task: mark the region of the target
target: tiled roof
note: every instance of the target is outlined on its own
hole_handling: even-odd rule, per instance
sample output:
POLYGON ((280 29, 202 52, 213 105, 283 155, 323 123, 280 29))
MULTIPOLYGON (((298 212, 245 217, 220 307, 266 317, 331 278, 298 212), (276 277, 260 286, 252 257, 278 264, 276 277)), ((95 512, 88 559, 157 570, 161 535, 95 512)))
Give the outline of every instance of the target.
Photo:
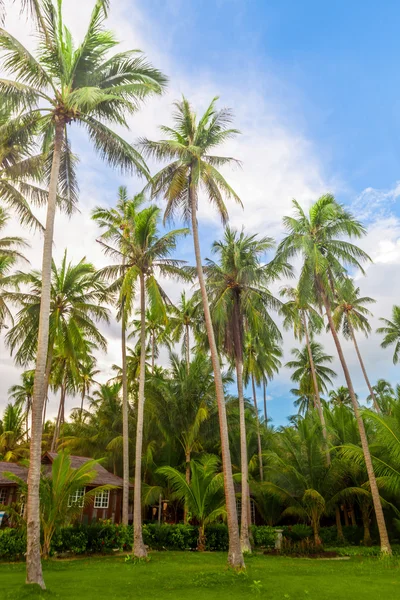
POLYGON ((28 470, 27 468, 21 465, 15 463, 7 462, 0 462, 0 486, 9 485, 16 485, 11 480, 4 475, 4 473, 8 472, 18 476, 25 481, 27 480, 28 470))
MULTIPOLYGON (((108 485, 112 485, 122 487, 124 481, 120 477, 109 472, 101 464, 96 464, 94 468, 98 474, 91 485, 95 486, 108 485)), ((14 484, 3 474, 6 472, 10 472, 27 481, 28 469, 21 465, 15 463, 5 462, 0 462, 0 486, 14 484)), ((45 466, 45 470, 51 471, 50 466, 57 455, 56 453, 47 452, 42 458, 42 462, 45 466)), ((87 457, 76 456, 70 455, 72 468, 77 468, 91 459, 87 457)), ((130 485, 131 489, 134 486, 130 485)))

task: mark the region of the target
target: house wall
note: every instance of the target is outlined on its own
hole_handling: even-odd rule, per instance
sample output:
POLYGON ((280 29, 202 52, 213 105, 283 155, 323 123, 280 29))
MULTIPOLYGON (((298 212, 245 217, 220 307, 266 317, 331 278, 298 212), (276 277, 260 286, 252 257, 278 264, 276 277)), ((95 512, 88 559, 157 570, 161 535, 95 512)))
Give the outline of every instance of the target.
POLYGON ((108 508, 104 509, 94 508, 94 502, 83 509, 82 522, 86 524, 90 524, 99 520, 109 520, 114 523, 118 524, 121 523, 122 517, 122 492, 121 488, 116 490, 110 490, 110 495, 108 508))

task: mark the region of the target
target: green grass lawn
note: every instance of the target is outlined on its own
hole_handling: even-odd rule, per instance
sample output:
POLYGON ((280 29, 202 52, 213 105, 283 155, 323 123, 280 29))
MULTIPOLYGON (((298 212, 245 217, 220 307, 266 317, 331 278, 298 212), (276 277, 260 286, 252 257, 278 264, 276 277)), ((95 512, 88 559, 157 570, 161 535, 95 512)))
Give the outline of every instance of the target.
POLYGON ((152 553, 150 562, 137 564, 124 562, 123 557, 81 559, 68 561, 50 561, 43 567, 48 591, 44 593, 24 587, 25 564, 0 564, 0 600, 19 600, 27 598, 48 598, 75 600, 118 600, 127 598, 135 600, 227 600, 259 597, 266 600, 390 600, 400 598, 400 568, 394 563, 371 558, 354 558, 343 561, 311 560, 280 557, 254 556, 247 560, 247 574, 236 574, 226 569, 226 553, 189 553, 167 552, 163 553, 152 553))

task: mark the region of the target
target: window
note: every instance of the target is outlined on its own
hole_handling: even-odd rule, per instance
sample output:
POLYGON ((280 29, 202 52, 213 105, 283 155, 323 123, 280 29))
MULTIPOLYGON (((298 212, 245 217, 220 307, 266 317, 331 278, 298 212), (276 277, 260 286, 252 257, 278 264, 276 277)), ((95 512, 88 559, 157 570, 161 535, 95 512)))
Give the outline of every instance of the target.
MULTIPOLYGON (((250 514, 251 524, 255 524, 255 503, 253 498, 250 498, 250 514)), ((241 499, 237 498, 236 501, 236 505, 238 520, 240 524, 241 518, 241 505, 242 507, 241 499)))
POLYGON ((95 508, 108 508, 109 504, 109 490, 105 491, 99 492, 95 494, 94 507, 95 508))
POLYGON ((5 488, 0 488, 0 505, 5 504, 8 496, 8 488, 4 487, 5 488))
POLYGON ((80 488, 76 490, 75 491, 75 492, 69 495, 68 502, 68 507, 77 506, 81 508, 83 508, 84 502, 85 488, 80 488))

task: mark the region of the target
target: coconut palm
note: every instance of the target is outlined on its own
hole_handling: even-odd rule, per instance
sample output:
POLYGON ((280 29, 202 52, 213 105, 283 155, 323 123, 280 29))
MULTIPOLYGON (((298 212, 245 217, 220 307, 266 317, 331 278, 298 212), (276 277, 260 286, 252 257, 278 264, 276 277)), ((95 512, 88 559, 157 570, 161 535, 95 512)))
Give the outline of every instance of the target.
POLYGON ((15 384, 8 389, 9 398, 13 400, 16 406, 20 407, 24 407, 25 423, 27 442, 29 438, 29 415, 32 409, 32 404, 34 381, 34 370, 28 370, 21 374, 21 384, 15 384))
POLYGON ((361 368, 371 396, 375 409, 378 413, 380 409, 375 397, 374 392, 369 380, 364 363, 361 356, 355 333, 357 331, 362 331, 367 337, 371 330, 368 320, 368 316, 372 314, 364 305, 376 302, 372 298, 360 296, 360 289, 356 287, 350 278, 346 278, 343 282, 336 284, 334 308, 333 313, 333 319, 337 331, 341 330, 345 338, 352 340, 360 363, 361 368))
MULTIPOLYGON (((320 314, 312 305, 312 294, 308 297, 304 297, 304 291, 301 295, 298 289, 288 286, 282 288, 281 295, 286 297, 287 301, 283 307, 284 323, 285 329, 293 328, 295 338, 301 341, 305 339, 308 354, 312 380, 313 396, 322 426, 323 434, 327 444, 327 432, 324 413, 320 397, 320 389, 313 360, 313 355, 311 346, 311 342, 313 334, 321 332, 323 325, 323 320, 320 314)), ((299 406, 308 406, 309 402, 300 401, 299 406)), ((326 455, 328 465, 330 462, 330 455, 328 451, 326 455)), ((300 390, 300 396, 306 399, 308 394, 304 396, 300 390)))
POLYGON ((35 386, 33 408, 28 510, 27 581, 45 588, 40 561, 39 538, 39 493, 42 423, 42 411, 46 394, 45 385, 49 330, 52 251, 57 189, 62 196, 76 197, 77 190, 67 129, 69 125, 78 124, 86 130, 96 150, 110 165, 148 176, 148 171, 142 159, 132 147, 108 127, 106 123, 127 126, 126 116, 138 109, 143 99, 150 94, 161 92, 166 80, 160 72, 150 66, 137 51, 120 52, 110 57, 110 53, 118 44, 113 34, 103 28, 108 2, 96 0, 87 31, 82 43, 75 47, 70 31, 63 22, 62 0, 32 3, 37 20, 39 40, 37 58, 10 34, 0 28, 0 47, 4 52, 1 66, 14 75, 16 80, 1 79, 0 92, 14 112, 35 117, 43 142, 41 151, 48 157, 49 180, 46 224, 43 248, 42 285, 39 337, 37 348, 35 386))
POLYGON ((82 416, 84 405, 84 400, 89 394, 91 388, 96 382, 95 378, 101 371, 96 368, 96 360, 92 355, 85 353, 81 360, 78 361, 77 370, 77 379, 76 386, 81 395, 81 402, 80 411, 82 416))
MULTIPOLYGON (((318 409, 314 387, 314 375, 317 382, 318 392, 327 392, 328 386, 332 386, 332 379, 336 377, 336 373, 327 365, 332 363, 333 357, 324 353, 322 344, 313 341, 309 344, 300 349, 296 348, 292 349, 291 353, 294 359, 285 364, 286 368, 293 369, 291 380, 298 384, 300 394, 313 399, 313 406, 318 409), (311 351, 312 361, 312 367, 308 352, 311 351)), ((321 424, 322 427, 326 427, 325 418, 321 424)))
MULTIPOLYGON (((251 551, 249 536, 248 509, 249 500, 247 443, 243 388, 244 338, 246 329, 256 331, 267 322, 271 330, 276 328, 269 311, 280 307, 280 303, 274 297, 266 286, 274 279, 267 264, 263 265, 261 261, 264 256, 275 244, 270 237, 259 238, 255 235, 246 235, 243 230, 239 233, 227 227, 223 240, 213 243, 212 250, 218 256, 219 262, 207 259, 205 272, 207 292, 210 299, 210 308, 218 343, 226 356, 235 364, 239 403, 242 487, 241 542, 242 551, 247 552, 251 551)), ((260 468, 262 473, 261 447, 260 449, 260 468)))
POLYGON ((128 220, 124 229, 114 232, 112 238, 113 246, 104 241, 100 242, 107 253, 120 262, 106 267, 101 272, 113 281, 109 289, 113 293, 117 291, 121 297, 133 297, 137 287, 139 288, 141 321, 140 336, 140 368, 137 410, 137 423, 135 463, 134 510, 134 555, 138 557, 146 556, 147 552, 143 542, 141 504, 141 468, 143 433, 143 424, 146 348, 146 296, 151 310, 160 319, 167 320, 166 303, 171 303, 154 274, 189 280, 191 276, 183 270, 181 261, 170 258, 171 253, 175 250, 178 238, 188 233, 187 229, 173 230, 160 237, 157 230, 160 210, 157 206, 150 206, 134 214, 132 219, 128 220))
POLYGON ((189 484, 184 474, 170 466, 161 467, 156 471, 167 478, 176 497, 187 504, 190 514, 199 522, 199 532, 197 549, 204 552, 206 545, 205 526, 226 517, 226 511, 224 503, 224 486, 223 475, 219 471, 219 458, 213 455, 204 455, 197 461, 193 459, 190 463, 191 476, 189 484))
MULTIPOLYGON (((391 409, 393 402, 395 401, 396 395, 395 391, 392 386, 389 382, 383 379, 378 379, 375 385, 372 387, 376 401, 379 406, 380 410, 385 413, 389 413, 391 409)), ((367 398, 367 404, 374 400, 370 394, 367 398)), ((399 400, 399 396, 397 392, 397 400, 399 400)))
MULTIPOLYGON (((150 309, 146 309, 146 333, 149 338, 149 342, 151 355, 151 370, 154 374, 155 364, 155 360, 159 354, 159 345, 163 344, 169 347, 170 343, 167 333, 168 317, 160 319, 159 315, 153 313, 150 309)), ((134 338, 140 335, 141 325, 141 319, 134 319, 131 324, 133 328, 129 336, 130 338, 134 338)))
POLYGON ((168 317, 168 329, 172 341, 176 343, 182 340, 182 353, 185 354, 187 364, 189 369, 190 357, 190 339, 191 329, 195 328, 199 320, 199 308, 197 300, 195 296, 188 298, 184 290, 181 294, 179 303, 170 307, 168 317))
POLYGON ((227 222, 228 214, 223 197, 231 198, 240 203, 239 198, 218 169, 223 165, 227 166, 235 162, 232 158, 213 155, 214 149, 237 134, 237 130, 230 128, 232 114, 228 109, 217 110, 215 97, 201 118, 197 118, 188 100, 184 98, 175 104, 174 128, 164 126, 160 128, 165 138, 159 141, 141 140, 140 145, 146 155, 161 161, 171 161, 152 178, 152 192, 154 197, 161 195, 167 200, 165 219, 171 218, 176 212, 181 212, 185 221, 191 221, 197 272, 201 293, 205 322, 213 366, 220 423, 222 455, 229 536, 228 562, 235 568, 242 568, 244 563, 240 545, 234 488, 233 483, 223 385, 221 375, 220 361, 214 335, 203 271, 197 217, 199 194, 200 190, 204 190, 210 203, 215 206, 223 222, 227 222))
POLYGON ((339 386, 338 388, 329 392, 329 398, 331 405, 336 406, 351 406, 352 404, 351 397, 348 388, 344 386, 339 386))
POLYGON ((327 194, 314 203, 307 214, 301 207, 297 201, 293 200, 294 215, 283 218, 287 234, 278 247, 279 260, 287 261, 296 256, 302 256, 302 263, 298 286, 301 301, 311 297, 324 306, 329 325, 351 398, 359 429, 381 542, 382 553, 390 553, 391 549, 366 434, 350 374, 332 316, 332 306, 334 302, 335 283, 343 281, 347 275, 346 267, 350 266, 363 272, 362 262, 370 260, 364 251, 343 237, 359 238, 365 234, 365 228, 344 207, 337 203, 332 195, 327 194))
MULTIPOLYGON (((133 310, 134 295, 128 279, 116 295, 114 299, 117 306, 117 319, 121 321, 121 349, 122 367, 121 372, 122 394, 123 447, 123 491, 122 514, 122 523, 128 525, 129 495, 129 464, 128 403, 128 375, 126 338, 127 334, 127 324, 133 310)), ((130 228, 144 200, 142 193, 129 198, 126 186, 121 186, 118 191, 118 198, 116 206, 111 209, 107 208, 97 207, 93 210, 92 217, 98 224, 102 230, 100 242, 115 243, 123 255, 126 249, 123 245, 123 239, 129 235, 130 228)), ((126 277, 129 273, 129 269, 125 262, 125 258, 121 257, 126 277)))
MULTIPOLYGON (((23 256, 22 251, 29 246, 25 240, 19 237, 13 237, 8 236, 0 238, 0 330, 6 326, 7 321, 13 323, 13 316, 8 304, 13 298, 12 290, 15 289, 15 283, 13 275, 10 272, 20 260, 24 261, 28 260, 23 256)), ((4 209, 0 207, 0 232, 6 227, 9 218, 4 209)))
POLYGON ((16 462, 22 458, 26 458, 29 453, 29 446, 26 441, 25 418, 22 407, 17 404, 13 404, 9 403, 5 408, 1 425, 0 442, 0 454, 1 460, 5 461, 16 462))
POLYGON ((399 362, 400 348, 400 306, 394 305, 392 309, 392 321, 381 317, 380 319, 384 324, 384 326, 377 329, 377 333, 384 334, 384 338, 381 344, 381 348, 386 348, 390 346, 394 345, 393 363, 396 364, 399 362))

